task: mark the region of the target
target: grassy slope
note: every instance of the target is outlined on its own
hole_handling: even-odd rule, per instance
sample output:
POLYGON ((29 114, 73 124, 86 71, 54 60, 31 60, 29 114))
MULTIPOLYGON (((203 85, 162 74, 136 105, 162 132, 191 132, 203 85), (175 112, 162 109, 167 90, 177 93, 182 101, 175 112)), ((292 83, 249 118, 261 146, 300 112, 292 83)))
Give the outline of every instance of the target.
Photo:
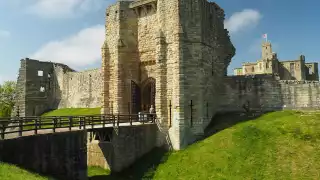
POLYGON ((89 115, 96 115, 100 114, 100 112, 101 108, 99 107, 97 108, 67 108, 54 110, 46 113, 41 116, 72 116, 89 115))
POLYGON ((42 177, 36 174, 28 172, 28 171, 22 169, 15 166, 6 164, 7 163, 1 163, 0 161, 0 179, 3 180, 48 180, 49 178, 42 177))
POLYGON ((184 151, 176 152, 169 156, 168 160, 163 164, 158 167, 154 179, 233 179, 237 180, 246 179, 320 179, 319 171, 320 167, 320 116, 314 114, 311 116, 301 116, 302 114, 286 111, 270 113, 261 117, 254 121, 250 121, 236 125, 230 128, 220 132, 198 143, 192 145, 184 151))
MULTIPOLYGON (((284 179, 320 179, 320 175, 319 171, 320 167, 320 115, 314 114, 310 116, 306 116, 302 113, 295 113, 288 111, 270 113, 258 118, 257 120, 241 123, 220 132, 202 141, 190 146, 185 150, 173 153, 169 155, 167 161, 162 163, 157 167, 158 162, 150 164, 151 159, 157 155, 157 152, 152 152, 137 163, 125 173, 121 173, 119 177, 111 176, 105 171, 98 168, 89 167, 88 173, 92 180, 99 179, 132 179, 130 177, 141 179, 144 177, 148 179, 153 176, 153 179, 186 179, 190 180, 195 179, 226 179, 230 180, 253 179, 275 179, 279 180, 284 179)), ((10 170, 11 179, 19 179, 30 180, 35 178, 29 178, 25 175, 16 172, 21 170, 10 170)), ((6 176, 1 176, 9 168, 4 168, 0 165, 0 179, 6 176)))

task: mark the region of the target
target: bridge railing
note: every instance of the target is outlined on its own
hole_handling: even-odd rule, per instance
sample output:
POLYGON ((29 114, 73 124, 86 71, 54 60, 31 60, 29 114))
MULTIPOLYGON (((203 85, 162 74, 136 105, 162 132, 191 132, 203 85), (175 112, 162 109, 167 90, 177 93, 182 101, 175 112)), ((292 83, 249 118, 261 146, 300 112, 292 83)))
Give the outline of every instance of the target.
POLYGON ((8 134, 18 133, 18 136, 22 136, 23 132, 27 132, 34 131, 34 134, 38 134, 38 130, 52 130, 53 133, 55 133, 57 129, 66 128, 70 131, 73 129, 79 129, 94 128, 100 125, 99 127, 106 127, 107 125, 118 126, 122 123, 127 123, 131 126, 134 122, 147 123, 155 123, 156 114, 143 113, 145 114, 101 114, 97 115, 77 116, 38 116, 20 117, 16 117, 0 118, 0 139, 5 139, 5 136, 8 134))

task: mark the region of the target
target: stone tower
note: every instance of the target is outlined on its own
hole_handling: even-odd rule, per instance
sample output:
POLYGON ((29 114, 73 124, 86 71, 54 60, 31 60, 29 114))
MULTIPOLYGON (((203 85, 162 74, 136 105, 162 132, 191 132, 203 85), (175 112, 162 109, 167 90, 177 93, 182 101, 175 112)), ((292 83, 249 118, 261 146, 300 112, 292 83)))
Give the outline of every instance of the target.
POLYGON ((272 50, 272 46, 270 42, 263 42, 262 45, 262 61, 263 73, 271 74, 273 73, 277 73, 278 71, 277 55, 272 50))
POLYGON ((135 113, 148 110, 151 105, 155 106, 160 129, 159 138, 159 145, 165 144, 165 139, 170 139, 173 149, 180 149, 193 142, 198 136, 203 134, 204 130, 215 113, 219 104, 218 92, 220 91, 220 85, 225 75, 225 71, 235 53, 235 49, 232 44, 227 31, 224 27, 224 11, 215 3, 202 0, 140 0, 136 1, 119 1, 106 10, 106 38, 102 50, 102 70, 104 79, 103 102, 102 113, 135 113), (172 108, 168 108, 170 103, 172 108))

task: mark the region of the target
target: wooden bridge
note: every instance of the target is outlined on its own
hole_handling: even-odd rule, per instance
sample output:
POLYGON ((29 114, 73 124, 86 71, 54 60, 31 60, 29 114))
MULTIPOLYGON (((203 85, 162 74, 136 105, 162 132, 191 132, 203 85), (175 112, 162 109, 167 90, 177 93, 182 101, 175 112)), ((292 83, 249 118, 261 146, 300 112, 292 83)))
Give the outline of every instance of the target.
POLYGON ((0 139, 10 139, 25 136, 40 134, 52 133, 90 129, 109 127, 129 126, 145 124, 146 123, 155 123, 156 116, 153 114, 143 113, 145 114, 101 114, 97 115, 75 116, 42 116, 20 117, 16 117, 0 118, 0 139))

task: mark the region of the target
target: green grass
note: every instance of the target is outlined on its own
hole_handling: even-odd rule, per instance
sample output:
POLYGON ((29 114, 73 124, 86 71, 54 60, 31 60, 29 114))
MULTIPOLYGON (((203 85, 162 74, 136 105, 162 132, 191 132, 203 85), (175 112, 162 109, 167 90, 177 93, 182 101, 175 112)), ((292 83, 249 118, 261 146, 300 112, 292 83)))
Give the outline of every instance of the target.
MULTIPOLYGON (((105 179, 109 180, 132 179, 151 179, 168 180, 173 179, 190 180, 197 179, 231 180, 254 179, 259 180, 263 179, 270 180, 294 179, 299 180, 316 180, 320 179, 320 175, 319 171, 320 167, 320 113, 307 113, 287 111, 269 113, 251 121, 243 122, 221 131, 201 141, 190 146, 184 150, 170 153, 163 152, 156 149, 145 156, 132 166, 121 173, 116 175, 110 175, 109 172, 97 167, 89 167, 88 173, 90 180, 94 180, 105 179)), ((12 179, 17 179, 13 175, 21 176, 13 169, 12 179)), ((0 180, 1 178, 2 170, 0 165, 0 180)), ((28 180, 25 175, 24 180, 28 180)))
POLYGON ((31 173, 23 169, 17 167, 13 165, 5 164, 7 163, 1 163, 0 161, 0 179, 3 180, 49 180, 49 178, 43 177, 37 174, 33 173, 31 173))
POLYGON ((244 122, 222 131, 202 141, 192 145, 185 150, 171 154, 166 162, 160 165, 157 169, 155 173, 154 179, 213 179, 217 180, 222 179, 234 180, 251 179, 263 179, 270 180, 275 179, 279 180, 284 179, 320 179, 320 175, 319 171, 320 167, 320 115, 316 114, 309 116, 300 116, 305 114, 303 113, 288 111, 282 112, 273 112, 260 117, 253 121, 244 122))
POLYGON ((99 115, 100 113, 101 108, 99 107, 97 108, 67 108, 54 110, 43 114, 42 116, 74 116, 91 115, 99 115))

